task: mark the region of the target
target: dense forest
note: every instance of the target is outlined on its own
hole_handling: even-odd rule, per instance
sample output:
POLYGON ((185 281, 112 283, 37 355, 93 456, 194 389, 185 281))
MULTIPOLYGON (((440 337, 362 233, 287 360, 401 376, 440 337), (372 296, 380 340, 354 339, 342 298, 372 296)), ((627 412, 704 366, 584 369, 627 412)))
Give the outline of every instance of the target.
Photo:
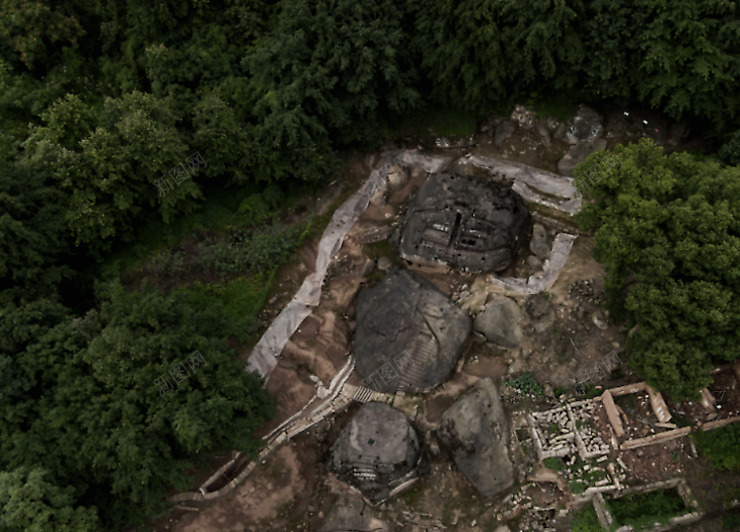
POLYGON ((600 259, 607 262, 612 303, 640 326, 631 339, 635 367, 675 396, 694 394, 709 363, 738 358, 739 173, 740 151, 740 18, 736 1, 723 0, 500 0, 494 1, 390 0, 150 0, 0 0, 0 451, 0 528, 11 530, 90 530, 135 524, 161 510, 168 489, 187 487, 186 470, 219 449, 257 450, 253 430, 274 414, 274 404, 259 380, 235 360, 235 346, 254 333, 275 272, 308 233, 306 222, 279 227, 280 214, 295 196, 325 182, 340 166, 342 149, 371 149, 391 137, 406 114, 442 107, 485 117, 523 99, 545 100, 561 93, 578 102, 636 103, 700 126, 722 162, 680 154, 668 156, 645 144, 620 151, 623 163, 593 189, 583 223, 596 230, 600 259), (189 230, 203 233, 194 256, 171 250, 189 230), (163 381, 174 367, 189 377, 163 381))

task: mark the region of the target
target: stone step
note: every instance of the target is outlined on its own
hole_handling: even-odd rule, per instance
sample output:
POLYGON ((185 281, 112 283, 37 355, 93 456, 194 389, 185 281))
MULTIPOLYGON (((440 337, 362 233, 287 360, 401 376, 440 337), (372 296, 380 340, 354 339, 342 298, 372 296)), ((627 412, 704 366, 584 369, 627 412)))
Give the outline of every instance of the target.
POLYGON ((371 401, 375 391, 369 388, 363 386, 359 386, 353 398, 357 402, 365 403, 371 401))
POLYGON ((425 362, 434 356, 436 352, 436 340, 432 337, 423 337, 414 344, 410 361, 401 371, 398 390, 405 391, 409 390, 413 384, 420 382, 424 374, 424 370, 425 362))
POLYGON ((356 465, 352 467, 352 473, 355 478, 366 480, 377 480, 377 474, 375 470, 372 466, 356 465))

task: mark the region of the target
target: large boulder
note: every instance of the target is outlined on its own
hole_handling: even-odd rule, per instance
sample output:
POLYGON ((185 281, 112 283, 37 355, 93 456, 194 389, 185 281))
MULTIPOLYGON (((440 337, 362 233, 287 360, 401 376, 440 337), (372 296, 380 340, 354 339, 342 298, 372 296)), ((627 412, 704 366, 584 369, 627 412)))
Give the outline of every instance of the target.
POLYGON ((408 208, 400 241, 400 255, 408 261, 427 264, 444 264, 470 271, 500 271, 512 265, 516 251, 526 238, 530 223, 530 214, 521 197, 513 191, 509 185, 455 174, 437 173, 429 176, 414 196, 408 208))
POLYGON ((577 144, 582 142, 594 140, 603 134, 603 117, 591 108, 581 104, 574 116, 570 120, 567 125, 565 140, 571 144, 577 144))
POLYGON ((474 330, 484 335, 487 340, 508 348, 515 348, 519 346, 523 336, 520 324, 522 313, 517 303, 503 296, 489 301, 484 308, 476 317, 474 323, 474 330))
POLYGON ((362 497, 358 495, 340 497, 316 530, 319 532, 392 532, 393 528, 387 523, 378 518, 372 507, 365 503, 362 497))
POLYGON ((479 492, 486 497, 491 497, 510 487, 514 481, 514 472, 508 453, 508 425, 497 388, 490 377, 479 381, 459 398, 443 415, 437 433, 440 440, 450 451, 459 469, 479 492))
POLYGON ((448 378, 456 364, 460 350, 471 329, 471 319, 452 303, 450 299, 423 277, 404 269, 396 269, 390 273, 375 287, 363 289, 359 294, 356 313, 357 324, 353 343, 356 362, 356 372, 367 386, 380 392, 393 393, 397 391, 423 392, 440 384, 448 378))
POLYGON ((383 403, 371 402, 363 405, 342 430, 329 452, 328 468, 342 480, 356 487, 373 500, 378 501, 385 500, 394 489, 420 475, 424 461, 419 438, 415 430, 403 413, 383 403))

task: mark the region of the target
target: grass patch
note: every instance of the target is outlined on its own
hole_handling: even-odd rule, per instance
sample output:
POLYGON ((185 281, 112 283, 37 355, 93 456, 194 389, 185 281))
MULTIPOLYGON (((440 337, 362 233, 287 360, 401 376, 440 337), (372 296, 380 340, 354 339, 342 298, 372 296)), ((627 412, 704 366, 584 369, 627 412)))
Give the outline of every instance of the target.
POLYGON ((566 465, 563 460, 557 457, 548 457, 543 460, 543 464, 548 468, 557 471, 562 471, 566 469, 566 465))
POLYGON ((731 507, 735 502, 735 501, 740 500, 740 487, 727 487, 723 490, 722 501, 722 505, 727 509, 731 507))
POLYGON ((311 191, 307 188, 296 188, 285 193, 277 186, 273 186, 259 188, 255 186, 210 188, 204 191, 205 200, 197 211, 177 218, 168 223, 158 220, 152 220, 145 224, 138 230, 132 243, 122 245, 107 257, 100 267, 101 277, 106 278, 120 276, 125 272, 134 269, 143 261, 159 252, 178 245, 188 238, 200 234, 210 233, 221 234, 237 228, 251 227, 271 224, 273 220, 278 220, 287 210, 296 206, 300 199, 311 191))
POLYGON ((525 395, 542 396, 543 392, 542 388, 536 381, 532 373, 530 372, 526 372, 515 378, 504 381, 504 385, 512 387, 518 391, 520 395, 525 395))
POLYGON ((636 530, 643 530, 652 527, 656 522, 665 523, 672 517, 681 515, 687 511, 686 505, 675 488, 642 493, 636 493, 608 501, 608 507, 618 525, 630 525, 636 530))
POLYGON ((203 284, 197 283, 193 286, 182 289, 187 295, 190 302, 194 305, 221 306, 222 315, 230 334, 234 336, 238 342, 244 342, 259 330, 259 315, 264 307, 272 288, 274 274, 263 274, 247 278, 239 278, 225 283, 215 284, 203 284))
POLYGON ((619 396, 615 397, 614 400, 622 409, 634 411, 637 409, 637 404, 636 399, 634 394, 626 394, 619 396))
POLYGON ((572 530, 575 532, 603 532, 604 530, 599 521, 592 504, 587 504, 580 510, 575 513, 572 525, 572 530))
POLYGON ((401 499, 412 508, 418 508, 425 494, 425 487, 426 483, 423 479, 418 481, 408 489, 402 492, 398 497, 401 499))
POLYGON ((539 118, 546 118, 550 117, 560 121, 565 121, 574 115, 577 110, 579 102, 582 101, 577 95, 566 91, 557 91, 546 95, 538 94, 532 94, 525 104, 529 109, 533 109, 539 118))
POLYGON ((732 423, 732 424, 706 432, 702 431, 696 432, 692 432, 691 436, 694 440, 698 451, 709 460, 714 468, 720 470, 740 471, 740 424, 732 423))
POLYGON ((369 258, 376 260, 381 257, 386 257, 392 261, 396 265, 400 265, 403 261, 399 256, 393 244, 387 239, 375 243, 369 244, 364 247, 365 252, 369 258))
POLYGON ((723 530, 736 530, 734 531, 740 530, 740 514, 734 513, 730 513, 732 514, 725 515, 722 520, 722 526, 723 530))
POLYGON ((571 492, 575 495, 581 494, 586 491, 587 487, 588 487, 586 483, 579 481, 570 481, 569 485, 571 492))
POLYGON ((585 383, 580 386, 580 389, 583 393, 578 396, 582 399, 590 399, 602 395, 604 391, 603 388, 599 387, 598 388, 594 385, 590 383, 585 383))

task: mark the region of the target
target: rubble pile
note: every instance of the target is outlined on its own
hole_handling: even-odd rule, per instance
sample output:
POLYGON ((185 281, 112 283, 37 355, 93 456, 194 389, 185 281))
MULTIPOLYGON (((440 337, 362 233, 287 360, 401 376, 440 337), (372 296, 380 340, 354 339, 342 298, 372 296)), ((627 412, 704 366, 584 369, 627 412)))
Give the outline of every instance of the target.
POLYGON ((577 438, 581 443, 583 448, 581 453, 584 458, 589 458, 595 456, 599 456, 610 452, 611 448, 609 444, 603 440, 599 431, 593 423, 597 413, 597 409, 601 408, 601 404, 592 400, 586 400, 570 403, 568 406, 576 426, 577 438))

